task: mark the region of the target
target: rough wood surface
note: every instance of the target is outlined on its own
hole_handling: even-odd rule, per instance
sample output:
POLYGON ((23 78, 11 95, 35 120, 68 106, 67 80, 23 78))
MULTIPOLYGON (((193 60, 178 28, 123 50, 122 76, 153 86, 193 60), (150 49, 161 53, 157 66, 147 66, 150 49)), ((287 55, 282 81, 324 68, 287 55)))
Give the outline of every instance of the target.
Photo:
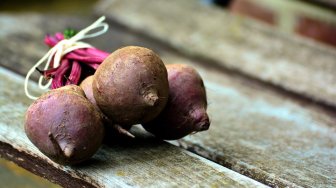
MULTIPOLYGON (((31 171, 65 187, 88 187, 97 186, 101 187, 138 186, 189 186, 197 185, 204 186, 252 186, 263 187, 263 185, 234 172, 163 142, 152 139, 139 139, 128 145, 109 147, 104 146, 94 158, 85 165, 72 168, 60 166, 52 162, 42 155, 27 139, 23 131, 23 115, 27 106, 32 102, 23 95, 22 78, 1 68, 0 75, 1 82, 0 101, 1 105, 0 116, 0 144, 1 156, 13 161, 31 171)), ((73 27, 80 29, 91 23, 93 18, 83 18, 30 14, 19 15, 1 14, 0 22, 6 29, 0 31, 0 39, 1 43, 0 50, 1 57, 0 64, 14 71, 24 75, 27 71, 48 49, 42 43, 43 36, 48 32, 53 33, 67 28, 69 23, 74 23, 73 27)), ((143 45, 156 49, 156 44, 149 41, 144 42, 115 26, 104 38, 95 38, 95 44, 100 43, 99 47, 107 50, 113 50, 126 44, 143 45)))
MULTIPOLYGON (((132 186, 141 187, 189 187, 193 186, 208 187, 267 187, 255 181, 189 152, 169 144, 145 135, 139 131, 134 133, 138 135, 139 138, 127 144, 102 147, 94 157, 84 164, 72 167, 58 165, 47 158, 36 149, 28 139, 25 134, 23 128, 23 119, 25 111, 32 101, 27 99, 22 91, 23 85, 23 78, 0 67, 0 87, 2 88, 0 92, 0 134, 0 156, 13 161, 37 174, 45 177, 65 187, 128 187, 132 186)), ((32 84, 31 87, 36 88, 36 84, 32 84)))
MULTIPOLYGON (((335 172, 336 166, 336 133, 335 129, 336 115, 335 111, 329 111, 319 106, 306 101, 297 99, 247 79, 225 72, 220 71, 213 67, 208 67, 180 57, 150 40, 132 35, 132 31, 126 30, 115 25, 111 24, 110 32, 105 36, 93 40, 98 48, 115 49, 114 45, 137 44, 144 45, 158 51, 163 58, 165 62, 176 63, 189 63, 196 67, 205 79, 208 93, 209 113, 212 119, 210 131, 187 137, 176 144, 180 145, 232 169, 271 186, 284 187, 288 186, 321 187, 332 187, 336 182, 335 172)), ((48 29, 43 26, 39 32, 30 32, 28 27, 37 28, 41 23, 45 23, 44 19, 53 20, 54 17, 43 16, 41 19, 38 15, 32 16, 36 22, 30 22, 29 15, 11 16, 0 16, 0 22, 5 23, 4 19, 9 17, 19 25, 25 17, 27 31, 18 32, 12 36, 10 31, 1 41, 6 41, 6 46, 1 46, 0 52, 7 51, 13 58, 0 60, 6 66, 24 73, 29 69, 24 66, 30 67, 46 50, 39 42, 43 36, 43 30, 48 29), (30 50, 31 52, 18 55, 16 51, 24 52, 30 50), (20 43, 17 37, 25 38, 20 43), (31 48, 23 48, 28 45, 31 48), (15 61, 18 57, 21 61, 15 61), (6 40, 7 36, 11 40, 6 40)), ((63 29, 67 22, 63 17, 57 19, 58 26, 57 30, 63 29)), ((83 21, 75 19, 76 23, 84 27, 94 19, 83 21)), ((5 53, 0 57, 6 57, 5 53)))
POLYGON ((223 67, 237 71, 247 75, 279 86, 287 90, 304 95, 318 101, 336 106, 336 62, 336 50, 326 46, 294 36, 288 36, 273 29, 265 26, 246 18, 231 16, 222 9, 203 5, 199 1, 193 0, 185 1, 171 0, 173 1, 155 0, 149 1, 145 0, 133 1, 127 0, 106 0, 101 2, 97 8, 97 13, 109 16, 110 18, 129 27, 140 31, 158 39, 166 42, 183 52, 201 58, 210 59, 209 64, 214 63, 223 67))
MULTIPOLYGON (((205 79, 208 97, 208 112, 213 122, 209 131, 192 135, 173 143, 190 150, 245 175, 271 186, 278 187, 334 187, 336 183, 336 112, 327 112, 315 106, 293 100, 274 91, 252 84, 247 81, 233 78, 229 75, 222 74, 218 71, 206 69, 193 64, 205 79)), ((165 60, 171 62, 189 63, 185 60, 166 56, 165 60)))

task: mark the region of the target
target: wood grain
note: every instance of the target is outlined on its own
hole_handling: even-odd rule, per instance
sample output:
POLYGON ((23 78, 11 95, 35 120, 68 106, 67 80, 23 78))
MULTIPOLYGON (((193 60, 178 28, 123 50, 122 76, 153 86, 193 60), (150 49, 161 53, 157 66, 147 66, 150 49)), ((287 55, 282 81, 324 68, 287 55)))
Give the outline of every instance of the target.
MULTIPOLYGON (((324 109, 319 105, 292 97, 279 91, 229 72, 224 72, 215 67, 179 56, 175 53, 159 44, 117 25, 111 24, 111 28, 106 37, 96 38, 93 42, 97 47, 112 50, 121 45, 128 45, 133 44, 144 45, 153 49, 159 53, 166 63, 185 63, 190 64, 197 68, 205 79, 208 94, 209 114, 213 121, 209 131, 191 136, 173 143, 188 149, 245 175, 271 186, 278 187, 331 187, 335 184, 336 154, 336 142, 335 138, 336 112, 324 109)), ((32 16, 37 22, 29 22, 31 14, 18 16, 9 15, 0 17, 0 22, 10 24, 4 20, 9 18, 19 24, 23 24, 22 17, 26 18, 26 30, 7 33, 6 37, 0 37, 1 41, 6 41, 6 46, 1 46, 0 54, 4 51, 9 51, 12 58, 6 59, 5 65, 14 70, 19 70, 24 74, 32 64, 31 59, 39 59, 38 55, 46 51, 44 47, 39 42, 46 28, 37 26, 53 18, 45 15, 41 19, 39 15, 32 16), (30 32, 29 27, 41 29, 36 32, 30 32), (14 39, 24 36, 26 40, 14 39), (28 45, 32 48, 24 48, 28 45), (32 50, 28 53, 23 51, 32 50)), ((25 98, 18 88, 12 88, 15 92, 4 91, 7 95, 8 101, 14 101, 18 98, 25 98)), ((76 18, 72 18, 80 27, 84 27, 91 21, 76 18)), ((58 19, 58 30, 63 28, 68 23, 64 16, 58 19)), ((12 109, 16 109, 11 106, 5 113, 11 114, 12 109)), ((23 106, 27 106, 30 102, 21 101, 23 106)), ((17 114, 18 120, 22 112, 12 111, 17 114)), ((181 176, 194 172, 184 171, 181 176)), ((152 147, 145 144, 144 149, 152 147)), ((7 57, 3 53, 0 57, 7 57)), ((16 123, 22 126, 22 122, 16 123)), ((112 152, 114 149, 106 149, 112 152)), ((86 174, 81 172, 76 174, 86 174)), ((7 119, 8 123, 12 122, 7 119)))
POLYGON ((276 30, 246 18, 229 15, 225 10, 203 5, 199 1, 193 0, 187 1, 141 0, 137 1, 113 0, 105 0, 100 3, 97 8, 97 14, 104 14, 113 20, 165 42, 182 52, 201 59, 209 59, 209 64, 214 63, 221 66, 222 68, 234 70, 246 75, 278 86, 286 90, 306 96, 320 102, 336 106, 336 87, 334 83, 336 82, 336 65, 335 61, 336 57, 336 49, 296 36, 289 36, 276 30))
POLYGON ((201 155, 238 172, 273 187, 333 187, 336 182, 336 112, 327 112, 315 106, 293 100, 276 92, 251 83, 245 80, 236 79, 217 70, 205 69, 186 60, 174 57, 164 56, 166 61, 177 63, 188 63, 194 66, 205 79, 209 104, 208 111, 212 123, 209 131, 192 135, 173 143, 201 155))
MULTIPOLYGON (((103 146, 93 158, 87 162, 81 165, 71 167, 58 165, 47 158, 35 148, 25 135, 23 128, 23 122, 25 111, 32 101, 28 100, 21 91, 23 87, 23 78, 5 69, 0 68, 1 89, 0 94, 0 146, 1 156, 13 161, 32 172, 47 178, 65 187, 172 187, 178 187, 182 186, 187 187, 195 186, 206 187, 267 187, 255 181, 214 163, 182 149, 151 137, 140 131, 132 132, 139 137, 132 142, 123 145, 103 146)), ((36 89, 37 85, 32 83, 31 87, 36 89)))

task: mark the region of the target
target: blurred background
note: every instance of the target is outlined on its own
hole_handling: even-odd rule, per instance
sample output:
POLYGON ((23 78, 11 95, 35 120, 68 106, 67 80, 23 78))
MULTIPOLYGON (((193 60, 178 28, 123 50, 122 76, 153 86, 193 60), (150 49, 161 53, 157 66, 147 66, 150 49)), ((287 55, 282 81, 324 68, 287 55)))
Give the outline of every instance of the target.
MULTIPOLYGON (((313 40, 328 46, 336 47, 336 0, 198 0, 205 6, 216 6, 232 14, 248 17, 273 28, 288 35, 298 35, 306 38, 306 40, 313 40)), ((0 11, 8 13, 21 13, 32 12, 48 14, 55 14, 83 16, 89 16, 94 15, 94 7, 100 1, 96 0, 31 0, 0 0, 0 11)), ((0 158, 0 177, 1 187, 58 187, 58 186, 38 177, 8 161, 0 158)), ((4 29, 0 24, 0 30, 4 29)))
MULTIPOLYGON (((281 31, 291 34, 297 34, 329 45, 336 46, 336 18, 335 14, 336 10, 336 1, 332 0, 199 0, 205 5, 212 5, 220 7, 230 12, 252 18, 276 28, 281 31)), ((98 0, 74 0, 70 1, 62 0, 51 0, 47 1, 41 0, 10 0, 12 1, 2 0, 0 3, 0 11, 12 12, 16 12, 20 13, 25 12, 36 12, 57 14, 84 15, 90 15, 93 13, 93 9, 98 0)))

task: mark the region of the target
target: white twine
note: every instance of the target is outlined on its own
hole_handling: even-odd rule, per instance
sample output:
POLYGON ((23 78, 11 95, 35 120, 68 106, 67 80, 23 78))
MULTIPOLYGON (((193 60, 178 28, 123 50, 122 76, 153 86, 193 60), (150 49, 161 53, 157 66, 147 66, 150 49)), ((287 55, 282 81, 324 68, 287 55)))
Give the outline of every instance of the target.
MULTIPOLYGON (((30 94, 28 90, 28 83, 32 74, 33 74, 37 67, 44 63, 46 60, 46 64, 43 70, 47 70, 53 57, 54 57, 53 68, 57 68, 60 64, 61 58, 66 54, 74 50, 82 48, 87 48, 92 47, 91 45, 80 41, 80 40, 88 38, 92 38, 103 34, 107 31, 109 27, 107 23, 103 22, 105 20, 105 16, 99 17, 99 19, 89 26, 80 31, 75 35, 69 39, 64 39, 60 41, 45 54, 28 72, 25 79, 24 87, 26 96, 31 99, 35 100, 38 98, 30 94), (102 27, 102 29, 93 33, 89 33, 90 31, 102 27)), ((38 85, 41 90, 45 90, 49 88, 52 82, 52 78, 43 86, 43 75, 41 75, 39 79, 38 85)))

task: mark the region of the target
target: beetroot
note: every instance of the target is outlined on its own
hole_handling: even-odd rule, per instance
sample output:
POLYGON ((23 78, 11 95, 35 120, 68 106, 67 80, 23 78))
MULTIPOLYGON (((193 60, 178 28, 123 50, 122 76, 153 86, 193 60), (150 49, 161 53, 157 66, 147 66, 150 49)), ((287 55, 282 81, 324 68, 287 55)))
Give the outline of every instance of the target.
POLYGON ((93 75, 92 75, 83 80, 80 86, 83 90, 87 98, 96 108, 101 114, 102 117, 104 122, 105 128, 105 142, 114 142, 119 139, 130 138, 134 138, 134 135, 127 131, 131 128, 130 126, 126 126, 122 127, 121 126, 116 124, 102 113, 98 106, 97 107, 96 101, 93 95, 92 85, 93 79, 93 75))
POLYGON ((93 85, 92 85, 94 97, 100 110, 116 123, 125 126, 142 123, 146 123, 156 117, 163 109, 166 104, 168 96, 168 86, 167 71, 161 59, 153 51, 143 47, 129 46, 120 49, 114 52, 104 60, 102 64, 98 68, 94 75, 93 85))
POLYGON ((210 125, 210 121, 206 111, 207 106, 206 93, 202 79, 195 69, 187 65, 177 64, 166 65, 168 73, 169 87, 169 97, 167 105, 161 114, 152 121, 142 125, 148 131, 160 138, 168 140, 177 139, 181 138, 191 133, 207 130, 210 125))
POLYGON ((71 85, 52 90, 44 94, 31 105, 26 112, 25 121, 25 131, 28 137, 31 141, 40 151, 53 160, 61 164, 77 164, 89 158, 97 151, 101 144, 104 134, 104 129, 102 119, 99 113, 91 103, 85 98, 84 93, 80 87, 74 85, 71 85))
POLYGON ((100 110, 97 105, 96 102, 96 101, 93 95, 92 85, 93 79, 93 75, 87 77, 81 82, 80 86, 84 92, 87 99, 99 110, 100 110))

